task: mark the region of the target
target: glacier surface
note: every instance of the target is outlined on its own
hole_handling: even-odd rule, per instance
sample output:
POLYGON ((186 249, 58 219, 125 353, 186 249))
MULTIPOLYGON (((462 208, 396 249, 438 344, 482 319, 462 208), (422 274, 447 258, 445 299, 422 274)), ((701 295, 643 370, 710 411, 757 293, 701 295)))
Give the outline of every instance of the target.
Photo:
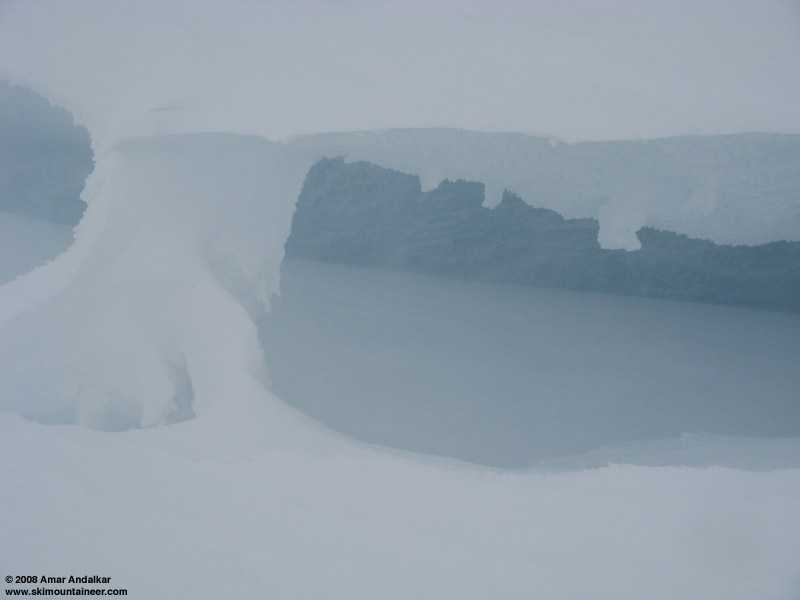
MULTIPOLYGON (((566 473, 511 473, 370 448, 334 434, 289 407, 268 391, 268 376, 253 320, 278 289, 280 262, 302 176, 323 149, 264 139, 317 131, 434 124, 485 127, 475 114, 513 114, 511 121, 489 120, 491 130, 543 113, 531 126, 563 125, 587 103, 563 112, 562 98, 607 98, 610 82, 624 83, 621 99, 637 77, 597 81, 580 59, 613 31, 621 13, 589 3, 530 11, 521 21, 509 10, 493 17, 477 3, 450 20, 450 9, 421 14, 420 4, 393 4, 387 15, 354 2, 343 11, 253 3, 228 12, 203 4, 59 3, 11 2, 0 5, 0 77, 27 85, 70 110, 91 135, 96 165, 82 196, 88 207, 69 251, 0 289, 0 431, 4 535, 0 558, 8 573, 101 573, 141 597, 424 597, 792 598, 800 586, 800 473, 796 468, 755 473, 732 469, 615 467, 566 473), (563 85, 547 101, 505 112, 500 83, 531 66, 517 57, 510 71, 498 68, 501 56, 528 57, 529 44, 502 47, 482 63, 482 52, 513 27, 539 22, 560 34, 544 38, 548 49, 566 48, 566 60, 534 70, 563 85), (469 55, 475 67, 437 58, 416 76, 407 66, 459 39, 479 40, 469 55), (593 86, 574 89, 560 72, 572 65, 593 86), (478 93, 472 110, 463 110, 451 123, 452 100, 478 93), (404 69, 407 74, 385 89, 386 74, 404 69), (416 51, 403 56, 391 51, 400 40, 416 51), (350 70, 347 59, 375 61, 350 70), (351 103, 356 87, 363 86, 363 102, 351 103), (442 79, 425 97, 415 91, 442 79), (591 36, 599 22, 607 35, 591 36)), ((643 80, 653 89, 630 102, 604 101, 577 126, 601 137, 625 137, 587 126, 609 111, 622 111, 611 126, 635 135, 680 133, 703 95, 718 100, 705 109, 712 129, 787 128, 784 101, 798 90, 792 4, 738 4, 722 12, 712 1, 701 5, 699 26, 679 10, 629 11, 635 39, 654 39, 657 24, 683 24, 698 58, 710 47, 735 51, 718 63, 737 66, 715 74, 707 59, 683 74, 685 50, 674 60, 658 51, 632 71, 638 75, 651 66, 693 82, 679 116, 642 129, 653 113, 674 114, 656 74, 643 80), (753 93, 749 87, 763 67, 781 87, 778 93, 753 93), (741 92, 749 100, 726 112, 720 92, 741 92), (722 16, 717 29, 704 29, 714 13, 722 16), (772 53, 793 58, 773 67, 772 53)), ((456 178, 465 168, 457 152, 434 155, 413 152, 408 160, 425 179, 456 178)), ((640 210, 610 215, 612 237, 624 248, 626 227, 642 218, 640 210)), ((628 34, 601 56, 636 62, 628 34)), ((685 41, 661 34, 667 50, 681 50, 685 41)), ((520 29, 509 40, 539 40, 520 29)))

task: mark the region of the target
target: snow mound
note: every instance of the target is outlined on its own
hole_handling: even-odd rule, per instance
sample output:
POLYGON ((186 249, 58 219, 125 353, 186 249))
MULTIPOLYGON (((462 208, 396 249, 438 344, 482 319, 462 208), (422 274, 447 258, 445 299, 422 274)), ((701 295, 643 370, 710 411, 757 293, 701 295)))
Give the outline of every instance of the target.
POLYGON ((128 588, 130 597, 167 598, 386 598, 528 599, 532 598, 701 600, 706 598, 792 600, 797 597, 800 556, 800 516, 797 499, 800 469, 751 472, 720 468, 642 467, 624 466, 560 473, 512 473, 361 448, 314 453, 309 445, 291 450, 247 426, 228 431, 202 417, 173 427, 108 434, 65 427, 42 427, 10 415, 0 415, 0 440, 15 452, 0 452, 0 469, 4 474, 0 502, 10 516, 3 530, 9 541, 0 547, 0 561, 10 572, 93 573, 111 577, 112 587, 128 588), (223 451, 209 446, 225 433, 230 438, 223 451))
MULTIPOLYGON (((531 198, 535 182, 528 178, 532 155, 569 152, 569 146, 522 135, 485 136, 457 130, 411 130, 301 138, 279 144, 241 134, 281 136, 342 128, 416 125, 421 103, 405 93, 400 104, 391 94, 400 87, 417 87, 406 71, 385 69, 399 59, 391 44, 378 43, 386 31, 414 33, 423 15, 421 28, 442 26, 442 37, 426 41, 421 48, 443 49, 449 41, 489 25, 498 40, 505 27, 523 22, 539 31, 570 22, 585 34, 602 21, 608 35, 627 30, 614 15, 587 4, 587 10, 601 21, 586 20, 572 9, 527 9, 520 15, 471 7, 452 20, 452 11, 394 4, 386 13, 370 9, 351 23, 353 8, 321 12, 312 19, 306 8, 284 8, 270 3, 241 5, 234 11, 176 3, 139 5, 99 3, 5 4, 0 26, 0 77, 27 85, 70 110, 90 132, 97 165, 82 198, 90 205, 71 248, 52 263, 3 288, 0 300, 0 381, 8 391, 0 406, 49 422, 78 422, 105 429, 164 423, 193 397, 193 411, 204 411, 245 381, 267 381, 252 321, 278 287, 278 270, 295 200, 308 167, 322 155, 343 148, 348 156, 419 174, 425 187, 447 178, 485 181, 489 204, 506 188, 531 198), (371 77, 358 103, 333 101, 353 96, 354 80, 347 64, 330 64, 331 51, 320 40, 339 49, 343 30, 365 35, 361 43, 380 51, 345 55, 370 61, 357 66, 371 77), (309 106, 322 85, 334 107, 309 106)), ((439 124, 450 124, 452 78, 436 79, 453 66, 475 76, 468 89, 490 103, 456 119, 458 125, 482 128, 500 123, 477 118, 505 104, 488 94, 486 84, 495 81, 498 54, 490 62, 465 65, 448 52, 443 63, 422 64, 435 110, 425 113, 439 124)), ((660 196, 640 200, 641 185, 598 207, 601 242, 608 247, 636 248, 635 230, 652 216, 663 219, 660 196)), ((782 26, 785 9, 775 4, 767 11, 738 7, 735 18, 726 12, 721 40, 736 51, 739 22, 748 36, 764 39, 763 30, 749 29, 751 22, 782 26)), ((796 42, 780 27, 780 35, 766 36, 767 47, 785 57, 796 42)), ((526 94, 541 88, 531 76, 513 125, 528 130, 526 94)), ((594 116, 618 110, 631 79, 612 79, 622 92, 594 116)), ((799 84, 789 59, 782 64, 788 93, 799 84)), ((654 24, 649 14, 628 10, 629 23, 654 24)), ((666 119, 655 130, 677 133, 687 125, 666 119)), ((702 55, 709 41, 693 29, 694 51, 702 55)), ((575 91, 571 84, 560 80, 555 103, 575 91)), ((588 51, 596 44, 592 38, 566 36, 588 51)), ((694 203, 702 211, 710 204, 699 191, 694 203)), ((579 110, 565 110, 558 118, 562 126, 579 110)), ((671 214, 685 209, 685 197, 666 211, 671 214)), ((514 62, 532 48, 514 46, 514 62)), ((514 72, 525 73, 525 64, 511 62, 514 72)), ((515 35, 509 39, 536 40, 534 35, 515 35)), ((262 393, 233 394, 239 401, 262 393)), ((773 102, 774 94, 763 94, 757 100, 773 102)), ((746 123, 776 126, 754 118, 746 123)))
MULTIPOLYGON (((0 558, 10 574, 98 573, 140 597, 430 598, 796 598, 799 556, 798 470, 749 473, 733 470, 623 467, 555 475, 495 473, 458 464, 433 464, 352 446, 309 424, 270 394, 253 319, 275 291, 292 208, 314 152, 241 134, 281 136, 316 131, 414 125, 431 96, 439 98, 423 118, 436 124, 481 128, 474 115, 514 114, 512 120, 492 120, 492 130, 535 113, 546 115, 535 126, 581 116, 578 129, 614 113, 612 129, 638 132, 649 115, 681 113, 646 129, 665 133, 691 124, 699 98, 710 98, 703 115, 722 114, 711 126, 747 129, 756 123, 780 130, 787 122, 780 104, 799 90, 793 8, 783 4, 702 5, 698 24, 678 9, 638 10, 619 27, 619 14, 591 4, 527 11, 510 45, 481 58, 515 22, 513 12, 473 7, 451 19, 453 8, 418 14, 419 3, 321 8, 318 16, 304 3, 187 4, 90 2, 8 2, 0 5, 0 77, 30 86, 69 109, 91 134, 96 165, 83 196, 88 206, 71 248, 52 262, 0 288, 0 408, 51 423, 78 423, 104 430, 156 425, 197 415, 186 422, 111 435, 76 427, 44 427, 13 414, 0 414, 0 502, 8 514, 0 558), (612 76, 616 57, 640 61, 627 34, 614 53, 595 44, 617 31, 662 41, 667 52, 640 62, 619 95, 636 101, 605 100, 612 82, 593 79, 595 65, 612 76), (533 76, 516 93, 493 95, 534 59, 563 49, 570 59, 531 71, 561 83, 549 102, 530 104, 531 90, 549 89, 533 76), (683 66, 694 64, 681 112, 661 90, 686 77, 683 66), (760 72, 768 72, 781 93, 751 94, 760 72), (475 110, 449 118, 453 105, 478 92, 475 110), (732 91, 748 95, 746 117, 726 105, 732 91), (475 61, 466 86, 458 59, 464 47, 475 61), (563 67, 577 66, 588 86, 573 86, 563 67), (523 59, 510 70, 498 69, 511 47, 523 59), (545 38, 544 47, 531 48, 549 28, 568 35, 545 38), (631 96, 645 71, 650 92, 631 96), (700 62, 679 52, 689 38, 700 62), (425 62, 452 42, 456 52, 425 62), (705 27, 716 13, 722 16, 718 30, 705 27), (505 110, 508 97, 519 97, 515 111, 505 110), (406 56, 392 50, 405 45, 416 50, 406 56), (388 86, 386 74, 406 73, 388 86), (593 35, 599 22, 606 36, 593 35)), ((451 173, 458 153, 449 151, 430 165, 431 179, 451 173)))
POLYGON ((193 397, 192 409, 199 413, 220 402, 234 404, 261 396, 267 377, 252 317, 264 309, 278 285, 279 267, 290 225, 293 200, 297 197, 306 164, 289 165, 280 147, 261 138, 222 134, 200 134, 132 140, 99 157, 84 196, 89 208, 77 231, 79 241, 67 252, 43 268, 2 288, 0 312, 5 322, 0 347, 0 380, 5 391, 1 407, 48 422, 75 422, 107 430, 164 423, 193 397))

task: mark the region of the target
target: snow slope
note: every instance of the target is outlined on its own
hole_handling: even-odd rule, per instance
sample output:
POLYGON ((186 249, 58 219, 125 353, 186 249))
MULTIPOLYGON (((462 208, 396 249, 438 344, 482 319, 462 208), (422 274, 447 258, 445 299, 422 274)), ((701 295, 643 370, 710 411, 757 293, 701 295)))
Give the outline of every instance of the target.
POLYGON ((755 473, 730 469, 650 468, 627 466, 553 474, 504 472, 387 453, 345 444, 313 443, 307 437, 294 446, 258 431, 275 413, 251 411, 247 420, 232 424, 205 416, 170 427, 108 434, 71 427, 45 427, 4 414, 0 423, 4 543, 0 547, 0 561, 9 573, 89 573, 112 577, 112 586, 129 589, 129 597, 154 599, 239 597, 308 598, 495 598, 700 599, 709 598, 790 600, 797 595, 799 554, 798 469, 755 473))
MULTIPOLYGON (((474 72, 446 59, 423 72, 421 84, 454 72, 431 90, 435 111, 418 112, 431 99, 419 95, 413 68, 393 86, 381 86, 398 66, 393 42, 414 31, 436 43, 408 44, 426 54, 460 35, 493 43, 508 24, 523 24, 511 40, 538 40, 523 25, 538 22, 536 10, 517 21, 512 9, 498 22, 477 6, 452 21, 449 7, 420 20, 416 4, 382 13, 373 7, 350 28, 360 4, 314 13, 308 5, 244 4, 236 10, 182 4, 42 3, 11 2, 0 6, 0 75, 28 85, 69 109, 91 134, 96 166, 83 195, 88 207, 71 248, 52 262, 0 288, 0 452, 3 531, 0 560, 6 574, 109 575, 115 585, 143 598, 206 597, 350 598, 354 597, 767 598, 781 600, 797 596, 800 555, 800 471, 618 467, 560 474, 510 473, 371 449, 339 437, 301 415, 271 394, 253 319, 278 288, 278 272, 294 202, 314 153, 254 136, 411 124, 418 116, 446 126, 453 99, 489 89, 455 124, 471 126, 471 115, 500 113, 512 91, 492 101, 492 83, 511 80, 526 64, 491 77, 506 48, 474 72), (348 47, 345 57, 365 57, 373 68, 350 69, 327 60, 348 47), (368 81, 363 103, 350 100, 361 75, 368 81), (466 76, 475 83, 445 95, 466 76), (397 85, 414 90, 397 103, 397 85), (299 78, 296 66, 317 66, 299 78)), ((720 40, 757 75, 778 55, 777 93, 749 93, 758 76, 745 78, 737 60, 700 61, 700 70, 682 74, 683 60, 661 64, 666 52, 641 64, 697 83, 685 95, 700 99, 705 91, 741 92, 748 100, 728 110, 713 92, 705 114, 713 128, 790 128, 784 103, 797 89, 791 4, 740 4, 722 12, 715 31, 704 29, 716 7, 709 2, 684 24, 696 57, 720 40), (715 64, 736 66, 713 76, 715 64)), ((578 23, 581 40, 598 24, 615 25, 619 13, 588 4, 591 13, 545 9, 545 25, 578 23)), ((674 25, 688 14, 664 9, 628 13, 639 37, 655 39, 655 24, 674 25)), ((637 98, 638 117, 614 100, 598 105, 623 111, 615 123, 636 128, 672 100, 650 106, 637 98)), ((678 118, 657 122, 649 132, 682 128, 697 102, 687 102, 678 118)), ((457 168, 457 156, 443 154, 433 167, 445 175, 457 168)), ((666 50, 683 47, 684 40, 662 36, 666 50)), ((608 64, 623 56, 638 58, 624 43, 608 64)), ((484 44, 475 44, 470 56, 478 66, 484 44)), ((588 82, 598 62, 578 71, 588 82)), ((549 102, 560 109, 566 87, 549 102)), ((581 110, 563 111, 561 124, 581 110)), ((602 92, 608 81, 585 88, 602 92)))
POLYGON ((163 424, 179 407, 188 386, 193 390, 193 410, 198 414, 205 404, 228 407, 262 398, 266 372, 251 316, 260 312, 277 286, 279 262, 290 225, 292 205, 287 199, 298 196, 305 163, 288 164, 280 150, 262 138, 220 134, 198 134, 131 141, 98 158, 84 197, 89 207, 77 230, 77 243, 47 266, 5 286, 0 301, 0 320, 5 326, 0 335, 0 380, 5 391, 1 407, 49 422, 75 422, 106 429, 163 424), (224 363, 232 369, 228 377, 221 376, 224 363))

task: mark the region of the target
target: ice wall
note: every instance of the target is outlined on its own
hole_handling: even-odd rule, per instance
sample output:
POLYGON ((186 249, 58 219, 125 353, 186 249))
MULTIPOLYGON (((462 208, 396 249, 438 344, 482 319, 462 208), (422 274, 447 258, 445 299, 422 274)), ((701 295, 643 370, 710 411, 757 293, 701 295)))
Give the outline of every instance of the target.
POLYGON ((724 136, 680 137, 656 140, 620 141, 567 144, 556 140, 516 133, 484 133, 442 128, 393 130, 302 136, 292 140, 292 145, 305 148, 312 155, 333 157, 342 156, 350 161, 363 160, 400 171, 419 175, 424 191, 435 189, 443 179, 462 179, 483 182, 486 190, 485 205, 498 205, 506 188, 536 207, 554 210, 567 218, 596 218, 601 225, 598 240, 603 248, 639 249, 640 245, 636 232, 643 226, 665 229, 722 244, 760 244, 781 240, 800 240, 800 197, 799 193, 800 147, 797 136, 752 134, 724 136))
MULTIPOLYGON (((212 3, 12 2, 0 5, 0 78, 28 86, 69 110, 90 133, 97 165, 83 196, 89 206, 73 247, 56 261, 3 288, 0 297, 0 406, 51 422, 81 422, 94 427, 117 428, 166 422, 189 396, 196 412, 262 399, 265 374, 251 318, 278 288, 278 269, 303 174, 325 149, 324 145, 274 144, 265 140, 310 132, 427 125, 547 132, 586 139, 660 135, 692 131, 701 115, 715 132, 757 128, 798 130, 793 109, 783 104, 800 89, 800 70, 795 69, 794 9, 781 3, 742 5, 716 12, 712 1, 690 15, 662 8, 652 12, 597 4, 537 5, 523 9, 402 3, 330 7, 309 3, 242 3, 233 8, 212 3), (778 88, 759 93, 760 72, 768 65, 778 88), (708 48, 729 49, 717 64, 708 63, 708 48), (687 35, 676 43, 669 28, 679 21, 687 35), (634 50, 657 38, 647 60, 634 50), (687 75, 681 68, 697 58, 702 68, 687 75), (736 107, 720 110, 730 98, 740 98, 736 107), (678 87, 682 93, 664 96, 663 91, 678 87), (713 67, 736 64, 735 72, 713 67)), ((508 150, 488 153, 485 146, 440 146, 416 137, 409 144, 392 140, 376 163, 395 167, 398 160, 430 186, 442 178, 480 179, 482 171, 509 161, 508 150)), ((648 209, 623 203, 600 212, 602 241, 609 246, 629 247, 648 209)), ((514 183, 506 170, 487 182, 491 197, 514 183)), ((369 138, 356 139, 352 153, 369 160, 369 138)))
POLYGON ((299 192, 306 166, 304 160, 290 161, 282 148, 259 137, 228 134, 189 134, 131 140, 100 156, 84 197, 90 207, 78 230, 78 243, 53 263, 2 288, 0 311, 6 326, 1 330, 0 359, 4 407, 46 422, 76 422, 97 428, 114 429, 162 424, 184 411, 193 394, 192 410, 197 414, 223 402, 229 407, 258 398, 267 377, 251 317, 261 312, 278 285, 278 270, 291 220, 292 200, 299 192))

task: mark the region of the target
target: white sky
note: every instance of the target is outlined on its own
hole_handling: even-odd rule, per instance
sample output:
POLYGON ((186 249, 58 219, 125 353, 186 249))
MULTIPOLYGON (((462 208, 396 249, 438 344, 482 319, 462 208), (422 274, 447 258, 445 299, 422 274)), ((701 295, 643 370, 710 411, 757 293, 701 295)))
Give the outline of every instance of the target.
POLYGON ((749 131, 800 132, 800 2, 767 0, 622 1, 554 1, 546 2, 348 2, 252 3, 10 2, 0 4, 0 76, 29 83, 67 105, 98 134, 113 126, 112 138, 128 133, 215 130, 260 133, 276 140, 294 134, 379 128, 448 126, 487 131, 515 131, 554 135, 570 141, 749 131))

